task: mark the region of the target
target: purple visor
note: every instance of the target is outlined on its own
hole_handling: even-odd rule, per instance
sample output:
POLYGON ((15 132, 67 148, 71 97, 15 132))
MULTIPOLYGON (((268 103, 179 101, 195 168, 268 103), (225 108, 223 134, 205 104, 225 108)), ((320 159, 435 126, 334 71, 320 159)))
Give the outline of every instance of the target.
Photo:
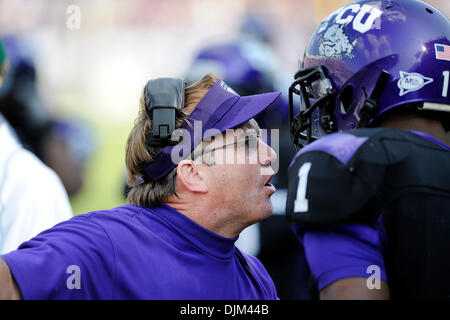
POLYGON ((154 182, 165 176, 173 169, 177 166, 182 157, 178 154, 181 146, 181 150, 188 150, 192 152, 195 146, 205 139, 207 139, 219 132, 224 132, 229 129, 232 129, 244 123, 253 118, 268 107, 280 96, 281 92, 273 92, 248 96, 240 96, 236 93, 225 83, 219 79, 200 101, 193 111, 182 125, 183 133, 183 141, 174 146, 167 146, 158 154, 154 161, 146 166, 145 170, 148 175, 154 182), (189 140, 185 135, 189 134, 189 140))

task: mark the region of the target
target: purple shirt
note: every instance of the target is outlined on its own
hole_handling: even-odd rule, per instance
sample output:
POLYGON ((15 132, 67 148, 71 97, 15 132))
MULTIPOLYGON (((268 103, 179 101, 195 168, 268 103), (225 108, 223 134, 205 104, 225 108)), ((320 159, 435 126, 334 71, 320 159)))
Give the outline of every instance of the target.
POLYGON ((22 244, 19 249, 2 256, 16 280, 24 299, 199 299, 277 299, 276 289, 272 280, 262 264, 254 257, 244 254, 240 255, 234 244, 237 239, 224 238, 204 228, 169 206, 165 205, 149 208, 140 208, 133 205, 126 205, 109 210, 93 212, 75 217, 41 233, 29 241, 22 244))

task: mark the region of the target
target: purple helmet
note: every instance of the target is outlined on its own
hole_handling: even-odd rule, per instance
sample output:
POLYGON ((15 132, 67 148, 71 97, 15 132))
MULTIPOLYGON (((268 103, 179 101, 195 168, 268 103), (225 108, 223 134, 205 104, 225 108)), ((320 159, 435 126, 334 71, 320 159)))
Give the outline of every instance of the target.
POLYGON ((299 147, 327 133, 370 126, 373 121, 390 109, 407 104, 417 103, 418 108, 450 112, 449 82, 450 78, 450 26, 448 18, 437 10, 424 2, 412 0, 362 0, 354 2, 339 9, 326 18, 312 36, 306 49, 300 70, 294 76, 295 80, 289 89, 289 99, 291 135, 295 145, 299 147), (293 104, 293 94, 300 95, 300 112, 294 117, 293 104))

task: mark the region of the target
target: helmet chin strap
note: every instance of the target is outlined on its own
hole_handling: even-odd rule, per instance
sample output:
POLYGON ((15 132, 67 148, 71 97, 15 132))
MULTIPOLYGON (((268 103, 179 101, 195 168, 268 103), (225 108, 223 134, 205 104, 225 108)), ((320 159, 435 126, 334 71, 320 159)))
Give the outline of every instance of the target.
POLYGON ((372 92, 370 96, 365 100, 360 112, 360 120, 357 127, 359 128, 363 128, 367 127, 369 121, 374 117, 376 113, 378 108, 378 104, 377 102, 386 86, 390 76, 389 72, 385 70, 382 70, 380 75, 372 92))

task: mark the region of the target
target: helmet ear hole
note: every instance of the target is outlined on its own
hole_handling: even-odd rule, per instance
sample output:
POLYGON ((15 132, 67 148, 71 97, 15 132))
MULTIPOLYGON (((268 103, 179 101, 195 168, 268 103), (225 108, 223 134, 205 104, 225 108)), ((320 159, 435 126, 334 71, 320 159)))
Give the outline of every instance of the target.
POLYGON ((354 91, 353 86, 349 85, 347 85, 342 92, 339 97, 341 113, 346 114, 352 105, 354 100, 354 91))

